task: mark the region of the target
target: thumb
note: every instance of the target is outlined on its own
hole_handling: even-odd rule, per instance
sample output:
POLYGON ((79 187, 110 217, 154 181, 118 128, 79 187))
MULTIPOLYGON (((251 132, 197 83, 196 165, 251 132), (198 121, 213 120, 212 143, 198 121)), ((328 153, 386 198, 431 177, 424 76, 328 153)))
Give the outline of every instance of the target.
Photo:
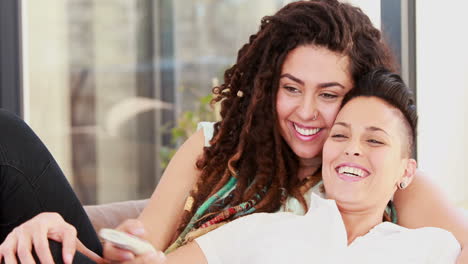
POLYGON ((143 263, 147 263, 162 264, 166 262, 166 257, 164 253, 159 251, 158 252, 154 252, 148 253, 143 256, 143 263))
POLYGON ((118 228, 117 229, 139 237, 144 237, 146 233, 143 223, 137 219, 130 219, 126 221, 118 228))

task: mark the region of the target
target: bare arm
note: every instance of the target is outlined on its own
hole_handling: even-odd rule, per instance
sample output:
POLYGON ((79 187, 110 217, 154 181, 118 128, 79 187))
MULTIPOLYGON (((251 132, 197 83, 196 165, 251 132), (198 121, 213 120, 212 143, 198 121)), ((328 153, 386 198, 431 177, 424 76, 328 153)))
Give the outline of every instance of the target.
POLYGON ((430 227, 438 227, 450 231, 457 239, 463 248, 468 244, 468 221, 461 211, 454 206, 447 198, 437 185, 433 183, 422 172, 418 170, 412 183, 405 190, 399 190, 395 193, 394 200, 398 216, 398 224, 408 228, 430 227))
POLYGON ((146 238, 158 249, 164 251, 168 246, 179 224, 186 198, 196 182, 201 172, 196 167, 196 160, 203 154, 204 140, 203 130, 200 130, 190 137, 179 149, 171 160, 162 177, 147 206, 138 218, 143 224, 146 231, 146 238))
POLYGON ((133 259, 129 261, 122 262, 122 264, 206 264, 208 263, 202 251, 196 242, 192 242, 179 248, 165 257, 163 255, 161 252, 157 253, 150 253, 142 255, 137 256, 133 259))
POLYGON ((165 263, 163 264, 208 264, 207 260, 203 252, 196 242, 192 242, 179 248, 173 252, 168 255, 165 263))

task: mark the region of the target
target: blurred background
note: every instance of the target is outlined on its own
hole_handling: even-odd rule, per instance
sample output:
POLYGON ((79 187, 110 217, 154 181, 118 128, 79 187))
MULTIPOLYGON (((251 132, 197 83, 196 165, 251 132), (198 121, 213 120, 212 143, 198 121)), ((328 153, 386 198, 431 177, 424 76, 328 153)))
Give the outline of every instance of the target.
MULTIPOLYGON (((277 0, 33 0, 1 0, 0 5, 0 105, 21 115, 43 140, 56 158, 83 203, 88 204, 147 198, 151 195, 170 157, 181 142, 194 131, 198 121, 216 121, 216 116, 209 106, 211 88, 222 80, 223 71, 234 63, 238 50, 258 28, 261 18, 274 12, 291 1, 277 0)), ((419 115, 418 158, 420 167, 442 187, 457 205, 468 207, 467 155, 465 150, 468 145, 465 120, 468 79, 468 38, 463 29, 468 23, 464 10, 468 7, 464 1, 448 0, 442 5, 440 1, 384 0, 355 0, 350 2, 361 7, 382 30, 400 60, 402 75, 416 93, 419 115)))

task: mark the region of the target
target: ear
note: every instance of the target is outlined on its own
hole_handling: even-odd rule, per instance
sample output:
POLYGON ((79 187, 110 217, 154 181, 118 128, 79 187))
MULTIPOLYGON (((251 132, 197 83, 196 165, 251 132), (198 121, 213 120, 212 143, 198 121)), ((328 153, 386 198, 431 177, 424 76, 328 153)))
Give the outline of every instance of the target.
POLYGON ((417 163, 415 159, 407 159, 406 162, 406 167, 404 173, 402 177, 398 183, 398 187, 399 189, 403 189, 407 187, 411 183, 414 178, 416 171, 417 167, 417 163))

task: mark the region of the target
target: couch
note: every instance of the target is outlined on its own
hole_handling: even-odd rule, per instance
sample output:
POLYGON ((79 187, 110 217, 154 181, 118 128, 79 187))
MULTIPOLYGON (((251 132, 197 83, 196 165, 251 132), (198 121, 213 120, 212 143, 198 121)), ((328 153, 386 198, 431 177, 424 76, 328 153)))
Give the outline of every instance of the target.
MULTIPOLYGON (((111 203, 100 205, 93 205, 83 206, 90 219, 96 231, 98 231, 102 228, 114 228, 127 219, 134 218, 138 217, 138 216, 144 208, 149 200, 149 199, 144 200, 139 200, 119 202, 111 203)), ((468 219, 468 209, 460 208, 465 215, 468 219)))
POLYGON ((146 205, 149 199, 144 200, 139 200, 119 202, 105 204, 99 205, 93 205, 83 206, 90 219, 96 231, 98 231, 102 228, 114 228, 127 219, 134 218, 138 217, 138 216, 146 205))

